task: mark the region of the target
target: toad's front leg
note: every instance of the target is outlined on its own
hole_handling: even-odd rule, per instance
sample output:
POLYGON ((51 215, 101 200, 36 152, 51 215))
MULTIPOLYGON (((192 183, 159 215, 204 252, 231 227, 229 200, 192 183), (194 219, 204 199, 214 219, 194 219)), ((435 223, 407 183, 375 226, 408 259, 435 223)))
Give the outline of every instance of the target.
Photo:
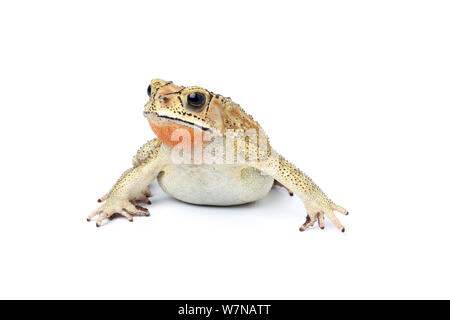
POLYGON ((307 214, 306 222, 300 227, 300 231, 304 231, 308 228, 314 225, 317 220, 320 229, 324 229, 324 218, 325 216, 331 220, 342 233, 346 230, 335 215, 334 210, 348 216, 348 211, 342 207, 337 205, 326 196, 322 191, 309 177, 280 155, 275 155, 269 160, 259 164, 259 169, 273 176, 278 181, 291 190, 303 200, 307 214))
POLYGON ((138 202, 148 203, 148 186, 156 177, 167 162, 167 158, 161 148, 161 144, 156 141, 151 141, 145 145, 151 144, 151 149, 147 154, 146 158, 134 163, 134 167, 125 171, 109 192, 103 197, 98 200, 106 202, 89 215, 87 220, 89 221, 98 214, 98 218, 96 223, 97 227, 101 226, 104 218, 111 218, 116 215, 120 215, 126 217, 129 221, 133 221, 133 216, 148 216, 149 213, 147 209, 137 205, 138 202))

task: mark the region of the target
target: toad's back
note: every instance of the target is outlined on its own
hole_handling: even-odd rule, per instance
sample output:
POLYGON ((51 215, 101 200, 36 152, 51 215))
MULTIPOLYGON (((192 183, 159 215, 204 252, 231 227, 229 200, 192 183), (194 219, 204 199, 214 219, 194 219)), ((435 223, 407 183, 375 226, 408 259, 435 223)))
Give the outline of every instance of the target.
POLYGON ((262 175, 259 170, 250 167, 217 165, 206 165, 171 165, 165 168, 162 173, 158 176, 158 181, 162 189, 171 196, 181 201, 194 204, 223 206, 236 205, 252 202, 261 199, 267 195, 273 185, 274 181, 272 177, 266 175, 262 175))

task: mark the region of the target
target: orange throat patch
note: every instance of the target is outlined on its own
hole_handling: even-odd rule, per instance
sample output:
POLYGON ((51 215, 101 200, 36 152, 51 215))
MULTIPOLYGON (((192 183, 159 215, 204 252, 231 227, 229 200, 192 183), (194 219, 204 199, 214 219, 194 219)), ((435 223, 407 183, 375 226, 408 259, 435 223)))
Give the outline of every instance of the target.
POLYGON ((169 146, 173 147, 177 145, 181 145, 188 144, 192 147, 197 143, 204 143, 206 136, 206 132, 200 129, 196 129, 171 122, 167 121, 155 121, 148 118, 148 121, 152 130, 161 142, 169 146))

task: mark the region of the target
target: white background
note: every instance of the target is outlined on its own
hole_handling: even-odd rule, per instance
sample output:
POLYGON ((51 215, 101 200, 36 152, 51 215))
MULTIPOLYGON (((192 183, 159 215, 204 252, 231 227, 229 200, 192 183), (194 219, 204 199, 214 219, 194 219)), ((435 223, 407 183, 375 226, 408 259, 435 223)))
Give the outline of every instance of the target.
POLYGON ((123 298, 179 299, 422 298, 450 298, 449 199, 450 5, 445 1, 169 1, 2 1, 0 5, 0 99, 1 143, 0 298, 123 298), (277 187, 260 202, 233 208, 198 207, 181 203, 164 194, 155 182, 152 187, 151 217, 135 218, 133 223, 118 218, 100 228, 86 221, 87 214, 97 207, 96 199, 105 193, 130 164, 135 151, 146 141, 154 136, 142 114, 147 86, 152 78, 163 78, 181 85, 198 85, 233 98, 265 128, 275 149, 311 176, 334 201, 351 211, 349 217, 339 216, 347 231, 343 235, 328 220, 324 232, 317 227, 300 234, 298 230, 306 215, 301 201, 277 187))

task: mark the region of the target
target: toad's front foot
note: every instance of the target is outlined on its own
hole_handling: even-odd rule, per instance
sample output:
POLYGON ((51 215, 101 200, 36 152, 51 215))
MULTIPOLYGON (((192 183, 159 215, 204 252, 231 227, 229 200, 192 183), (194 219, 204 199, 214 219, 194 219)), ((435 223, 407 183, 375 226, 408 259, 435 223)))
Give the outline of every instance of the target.
POLYGON ((307 215, 305 223, 300 227, 300 231, 304 231, 315 224, 316 221, 318 221, 318 224, 321 229, 324 229, 324 215, 331 220, 342 233, 346 230, 332 211, 337 211, 345 215, 348 215, 348 211, 342 207, 334 204, 330 204, 324 207, 317 206, 307 206, 307 215))
MULTIPOLYGON (((151 201, 147 198, 151 197, 151 193, 148 189, 141 192, 138 197, 131 201, 133 204, 142 202, 143 203, 147 204, 151 204, 151 201)), ((105 201, 110 197, 110 193, 109 192, 97 200, 97 202, 101 203, 105 201)))
POLYGON ((91 222, 91 219, 97 215, 99 216, 96 222, 96 226, 99 227, 101 226, 104 219, 108 218, 112 219, 114 215, 120 215, 126 217, 131 223, 133 220, 133 216, 150 216, 148 209, 142 207, 135 204, 129 200, 125 199, 113 197, 109 196, 105 203, 95 210, 88 216, 87 220, 91 222))

